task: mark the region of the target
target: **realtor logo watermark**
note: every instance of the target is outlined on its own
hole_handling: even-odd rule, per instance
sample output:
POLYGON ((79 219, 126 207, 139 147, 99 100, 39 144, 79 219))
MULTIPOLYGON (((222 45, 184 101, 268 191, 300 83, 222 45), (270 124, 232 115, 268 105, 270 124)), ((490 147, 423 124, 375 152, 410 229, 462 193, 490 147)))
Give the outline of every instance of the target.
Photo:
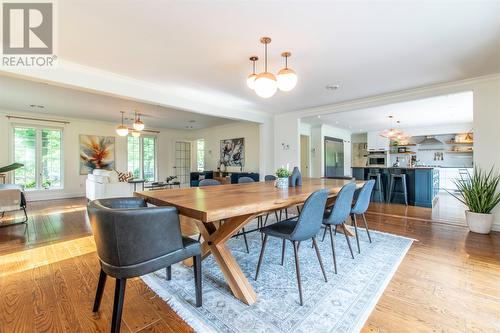
POLYGON ((35 2, 31 3, 17 2, 2 2, 2 29, 3 45, 2 66, 13 67, 52 67, 56 64, 57 57, 54 53, 54 6, 52 2, 35 2))

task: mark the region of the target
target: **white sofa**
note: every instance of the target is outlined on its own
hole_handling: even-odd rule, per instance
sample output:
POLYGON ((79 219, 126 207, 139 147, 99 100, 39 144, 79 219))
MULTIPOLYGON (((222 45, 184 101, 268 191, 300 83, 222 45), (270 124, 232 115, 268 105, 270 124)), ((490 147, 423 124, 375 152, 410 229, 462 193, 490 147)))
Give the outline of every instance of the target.
POLYGON ((119 182, 117 172, 113 170, 111 171, 99 169, 94 169, 92 174, 88 174, 86 181, 86 196, 88 200, 117 197, 128 197, 133 196, 133 184, 126 182, 119 182))

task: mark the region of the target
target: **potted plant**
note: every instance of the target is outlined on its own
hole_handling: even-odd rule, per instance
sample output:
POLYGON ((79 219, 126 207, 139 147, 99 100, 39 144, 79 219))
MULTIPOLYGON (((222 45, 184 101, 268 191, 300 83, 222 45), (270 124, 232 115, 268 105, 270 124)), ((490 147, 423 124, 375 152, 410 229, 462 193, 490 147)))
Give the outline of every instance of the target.
POLYGON ((490 233, 493 221, 493 215, 491 212, 500 201, 500 193, 496 191, 498 183, 500 182, 500 174, 493 173, 493 168, 488 172, 483 171, 479 168, 475 168, 472 177, 469 173, 468 179, 455 179, 454 182, 458 189, 459 195, 449 192, 470 209, 465 211, 466 216, 466 220, 469 227, 470 231, 483 234, 490 233))
POLYGON ((288 170, 284 168, 278 168, 276 172, 277 177, 278 177, 276 181, 276 187, 282 189, 288 188, 289 186, 289 177, 291 174, 292 173, 288 170))

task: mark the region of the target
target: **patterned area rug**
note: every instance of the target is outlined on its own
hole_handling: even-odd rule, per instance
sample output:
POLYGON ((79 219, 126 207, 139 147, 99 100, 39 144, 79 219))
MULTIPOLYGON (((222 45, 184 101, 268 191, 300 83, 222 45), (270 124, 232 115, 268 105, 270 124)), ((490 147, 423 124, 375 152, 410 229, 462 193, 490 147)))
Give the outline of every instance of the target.
POLYGON ((338 274, 334 275, 332 255, 329 236, 322 242, 319 236, 318 243, 329 282, 324 281, 315 253, 310 241, 302 243, 299 250, 304 300, 304 306, 300 306, 295 271, 292 243, 287 242, 285 262, 281 267, 281 240, 269 237, 264 259, 258 281, 254 279, 261 243, 260 233, 247 234, 251 254, 246 254, 243 237, 234 238, 229 241, 229 245, 238 262, 258 295, 258 301, 249 307, 233 297, 213 257, 206 258, 203 262, 203 307, 199 308, 194 307, 194 281, 192 269, 179 264, 172 267, 172 281, 165 281, 165 269, 142 277, 143 280, 189 324, 198 332, 357 332, 361 329, 412 243, 413 239, 372 231, 371 234, 373 242, 369 243, 364 229, 360 229, 361 254, 357 253, 355 238, 351 238, 355 259, 351 259, 344 235, 340 233, 335 236, 338 270, 338 274))

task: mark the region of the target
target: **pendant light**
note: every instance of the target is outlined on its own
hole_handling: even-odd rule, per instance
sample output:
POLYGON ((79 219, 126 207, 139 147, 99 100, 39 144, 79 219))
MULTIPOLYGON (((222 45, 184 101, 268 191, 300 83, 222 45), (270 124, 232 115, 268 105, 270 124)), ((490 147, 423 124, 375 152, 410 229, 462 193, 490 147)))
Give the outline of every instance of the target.
POLYGON ((252 56, 248 59, 253 62, 253 73, 249 75, 248 75, 247 79, 247 83, 246 81, 248 87, 253 90, 255 89, 255 79, 257 78, 257 74, 255 72, 255 63, 258 59, 258 57, 256 56, 252 56))
POLYGON ((144 130, 145 124, 141 121, 140 116, 141 115, 136 112, 135 113, 135 120, 133 124, 133 128, 138 131, 140 131, 144 130))
POLYGON ((278 89, 279 89, 286 92, 290 91, 296 86, 298 78, 294 70, 289 68, 288 69, 288 64, 287 59, 291 56, 291 52, 284 52, 280 55, 285 58, 285 68, 281 69, 278 73, 277 77, 277 81, 278 89))
POLYGON ((257 75, 254 85, 254 89, 257 95, 263 98, 267 98, 271 97, 276 93, 277 89, 277 81, 275 75, 269 72, 268 71, 267 46, 271 42, 271 38, 267 37, 262 37, 260 40, 261 43, 265 45, 265 71, 257 75))
POLYGON ((124 125, 124 113, 125 112, 121 111, 121 125, 119 125, 116 129, 116 133, 120 136, 127 136, 129 132, 128 127, 124 125))
POLYGON ((140 137, 141 133, 140 131, 136 130, 132 130, 131 133, 132 137, 136 138, 139 137, 140 137))

